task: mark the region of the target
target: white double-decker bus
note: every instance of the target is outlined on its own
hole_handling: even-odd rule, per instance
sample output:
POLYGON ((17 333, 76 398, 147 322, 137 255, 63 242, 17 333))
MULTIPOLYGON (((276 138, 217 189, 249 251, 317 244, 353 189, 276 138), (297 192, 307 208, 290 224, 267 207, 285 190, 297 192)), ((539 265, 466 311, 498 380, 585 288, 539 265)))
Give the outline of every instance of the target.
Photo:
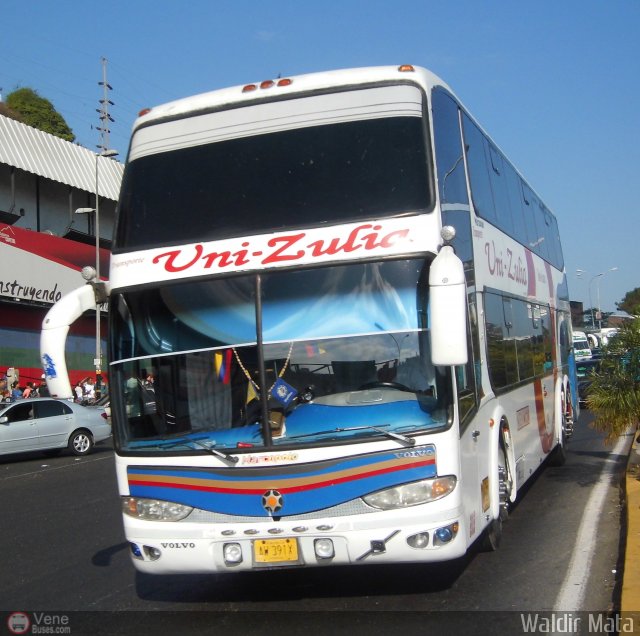
POLYGON ((125 530, 135 567, 147 573, 233 572, 263 568, 433 561, 459 558, 477 541, 489 550, 498 547, 504 519, 522 487, 547 458, 561 464, 574 415, 567 370, 571 339, 568 292, 556 219, 444 83, 424 68, 405 66, 346 70, 284 78, 212 92, 149 109, 135 121, 119 202, 109 281, 88 285, 59 301, 43 324, 42 353, 51 393, 71 396, 64 360, 64 337, 71 320, 107 298, 109 306, 109 384, 118 480, 125 530))

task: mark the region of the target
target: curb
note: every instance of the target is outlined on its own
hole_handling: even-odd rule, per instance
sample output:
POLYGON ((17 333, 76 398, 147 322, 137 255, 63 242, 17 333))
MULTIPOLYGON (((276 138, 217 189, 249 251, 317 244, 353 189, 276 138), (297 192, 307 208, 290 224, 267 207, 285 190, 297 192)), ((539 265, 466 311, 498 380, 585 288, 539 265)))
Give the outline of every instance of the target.
POLYGON ((626 526, 626 544, 625 549, 623 578, 621 596, 621 611, 624 616, 634 616, 634 625, 640 625, 640 489, 640 449, 634 432, 634 440, 632 444, 627 465, 625 481, 626 526))

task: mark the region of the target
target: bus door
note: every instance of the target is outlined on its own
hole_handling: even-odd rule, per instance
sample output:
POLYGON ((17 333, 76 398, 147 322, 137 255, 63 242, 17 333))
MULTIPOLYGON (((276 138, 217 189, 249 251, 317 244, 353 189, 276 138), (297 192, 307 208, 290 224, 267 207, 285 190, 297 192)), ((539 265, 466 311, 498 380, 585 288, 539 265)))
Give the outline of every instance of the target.
POLYGON ((481 370, 479 354, 479 335, 475 295, 472 291, 468 296, 468 344, 469 358, 466 365, 457 366, 455 372, 458 413, 460 428, 460 444, 461 478, 463 484, 481 484, 478 489, 463 488, 463 498, 464 508, 467 513, 466 523, 469 541, 479 531, 481 523, 479 516, 489 509, 487 463, 479 458, 486 458, 490 441, 490 434, 488 430, 480 430, 480 422, 476 416, 481 392, 481 370))

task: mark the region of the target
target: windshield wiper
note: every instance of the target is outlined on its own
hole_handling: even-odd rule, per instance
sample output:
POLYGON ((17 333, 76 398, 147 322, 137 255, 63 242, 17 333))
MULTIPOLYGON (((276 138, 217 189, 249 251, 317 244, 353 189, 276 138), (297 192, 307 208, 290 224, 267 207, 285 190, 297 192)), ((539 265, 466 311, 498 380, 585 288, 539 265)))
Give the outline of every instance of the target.
POLYGON ((210 454, 233 464, 238 462, 239 458, 215 449, 210 446, 203 443, 198 440, 192 439, 175 439, 173 440, 166 440, 166 443, 161 443, 150 445, 145 445, 144 448, 170 448, 174 446, 181 446, 193 447, 190 445, 195 445, 203 449, 210 454))
POLYGON ((414 446, 416 442, 414 438, 406 436, 402 434, 387 430, 380 427, 369 425, 343 428, 337 428, 294 436, 289 437, 289 439, 297 439, 322 435, 333 433, 339 433, 362 430, 372 430, 404 444, 408 446, 414 446))

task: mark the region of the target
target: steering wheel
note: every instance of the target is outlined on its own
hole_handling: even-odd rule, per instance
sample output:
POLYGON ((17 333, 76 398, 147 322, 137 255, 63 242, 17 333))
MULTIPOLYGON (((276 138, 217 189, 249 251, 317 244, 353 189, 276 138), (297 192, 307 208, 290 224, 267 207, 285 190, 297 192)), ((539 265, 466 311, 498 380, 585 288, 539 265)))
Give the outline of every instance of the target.
POLYGON ((397 382, 383 381, 371 381, 360 386, 357 390, 365 390, 379 388, 390 388, 401 391, 413 393, 416 392, 411 389, 405 385, 397 382))

